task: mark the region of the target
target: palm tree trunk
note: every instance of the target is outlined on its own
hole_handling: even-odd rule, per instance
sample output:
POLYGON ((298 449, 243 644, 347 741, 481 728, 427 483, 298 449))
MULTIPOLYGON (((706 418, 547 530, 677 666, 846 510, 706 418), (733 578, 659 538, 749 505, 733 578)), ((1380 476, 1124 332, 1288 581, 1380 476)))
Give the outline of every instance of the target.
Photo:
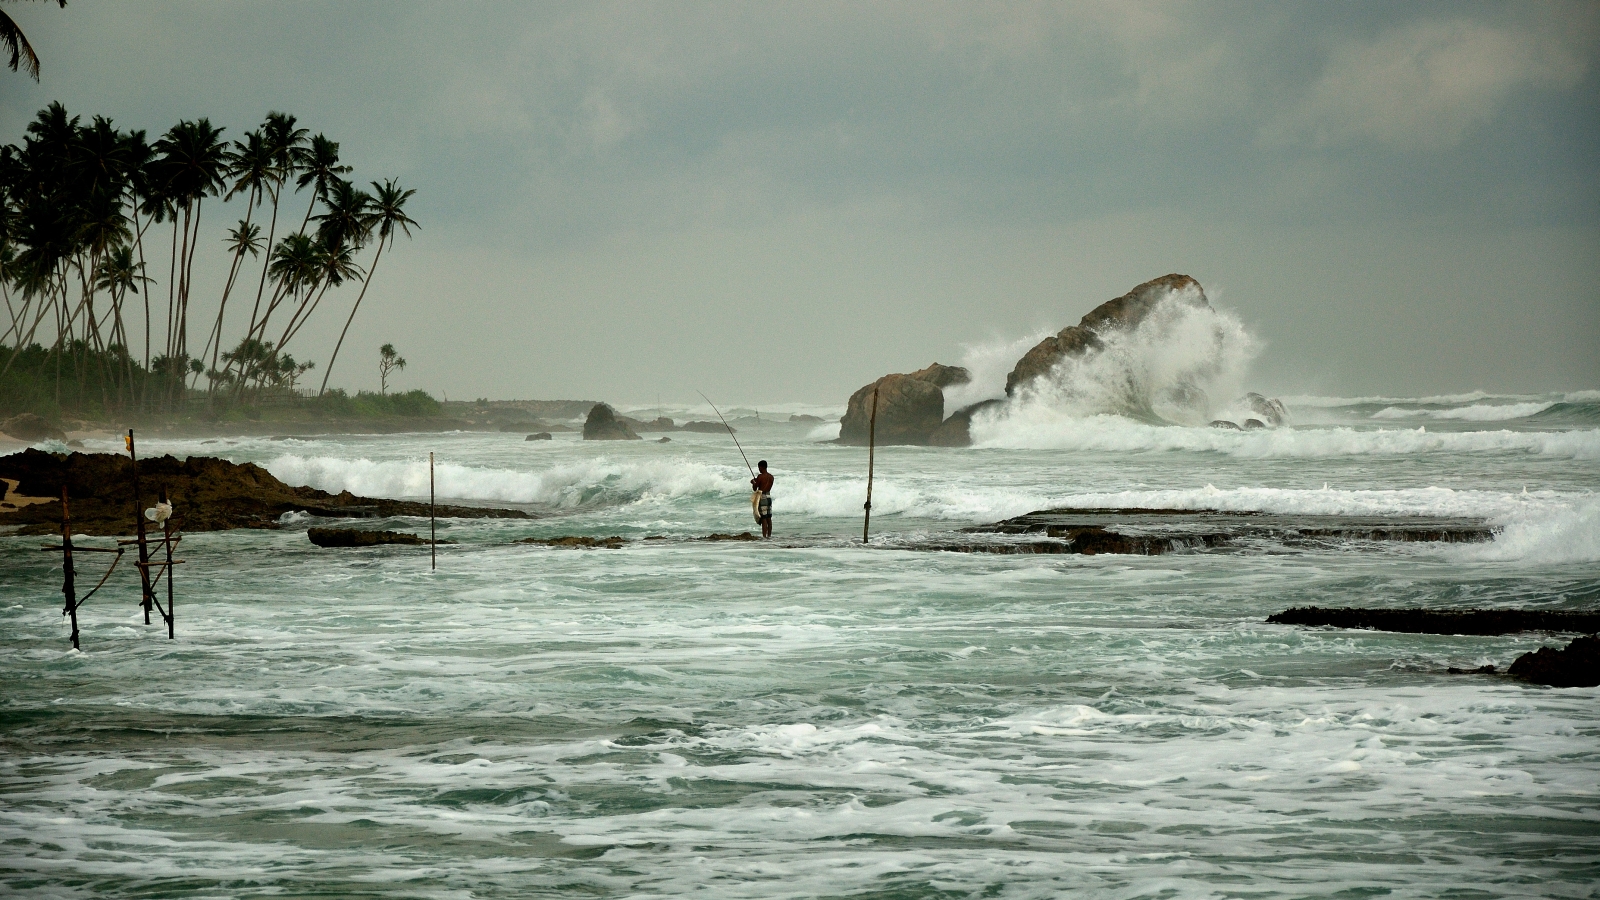
POLYGON ((327 364, 324 377, 317 393, 319 398, 325 391, 332 369, 352 321, 376 272, 384 247, 384 241, 380 238, 373 262, 363 282, 363 286, 354 304, 327 364))
POLYGON ((269 234, 263 255, 263 266, 258 286, 258 291, 252 311, 249 326, 246 331, 247 336, 254 333, 256 326, 256 318, 259 311, 270 266, 275 238, 276 219, 279 205, 279 198, 283 184, 279 182, 278 189, 272 192, 273 200, 273 212, 269 229, 269 234))

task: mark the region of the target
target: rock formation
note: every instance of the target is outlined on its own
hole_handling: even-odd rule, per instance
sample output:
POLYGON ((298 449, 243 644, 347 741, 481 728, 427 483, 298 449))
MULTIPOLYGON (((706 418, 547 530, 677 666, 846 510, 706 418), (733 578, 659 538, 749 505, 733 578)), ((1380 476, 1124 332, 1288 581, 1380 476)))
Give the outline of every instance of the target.
POLYGON ((1256 392, 1248 392, 1242 400, 1249 409, 1261 420, 1266 424, 1275 427, 1287 424, 1288 420, 1287 411, 1279 399, 1270 399, 1256 392))
POLYGON ((1561 687, 1600 687, 1600 638, 1590 635, 1574 639, 1565 649, 1547 647, 1519 656, 1507 670, 1510 675, 1533 683, 1561 687))
POLYGON ((1019 386, 1051 371, 1062 358, 1102 347, 1099 334, 1108 330, 1130 330, 1137 327, 1150 312, 1170 297, 1198 307, 1209 308, 1209 304, 1199 283, 1188 275, 1170 274, 1137 286, 1126 294, 1102 304, 1084 316, 1077 325, 1068 327, 1042 341, 1021 358, 1007 378, 1006 394, 1011 397, 1019 386))
POLYGON ((850 398, 840 428, 838 443, 863 446, 868 443, 874 393, 877 389, 876 441, 883 445, 931 445, 944 420, 944 387, 968 382, 971 374, 964 368, 935 363, 926 368, 909 374, 889 374, 857 390, 850 398))
POLYGON ((40 416, 30 413, 23 413, 0 422, 0 432, 18 440, 29 442, 35 442, 47 440, 55 440, 65 443, 68 439, 66 434, 59 428, 40 416))
POLYGON ((415 534, 386 530, 362 530, 343 528, 311 527, 307 532, 309 540, 317 546, 326 548, 333 547, 366 547, 382 545, 426 545, 428 541, 415 534))
MULTIPOLYGON (((701 421, 697 420, 684 423, 678 430, 689 432, 702 433, 727 433, 731 429, 721 422, 701 421)), ((731 430, 736 432, 737 428, 731 430)))
POLYGON ((625 422, 619 420, 614 409, 606 403, 597 403, 589 411, 583 430, 583 440, 642 440, 625 422))
POLYGON ((546 441, 553 440, 552 434, 549 432, 537 432, 539 433, 530 434, 525 437, 524 441, 546 441))
MULTIPOLYGON (((307 487, 289 487, 255 464, 236 464, 220 458, 162 456, 139 460, 142 503, 150 508, 163 489, 173 502, 185 533, 240 528, 277 528, 280 515, 294 510, 328 518, 358 518, 429 515, 428 503, 359 497, 347 492, 332 494, 307 487)), ((20 534, 59 534, 61 515, 59 500, 63 483, 69 490, 73 532, 94 535, 127 535, 135 530, 135 514, 129 458, 121 454, 56 454, 30 449, 0 458, 0 477, 17 481, 16 495, 47 500, 0 512, 0 524, 22 526, 20 534)), ((446 506, 436 507, 439 517, 468 518, 532 518, 523 510, 446 506)))

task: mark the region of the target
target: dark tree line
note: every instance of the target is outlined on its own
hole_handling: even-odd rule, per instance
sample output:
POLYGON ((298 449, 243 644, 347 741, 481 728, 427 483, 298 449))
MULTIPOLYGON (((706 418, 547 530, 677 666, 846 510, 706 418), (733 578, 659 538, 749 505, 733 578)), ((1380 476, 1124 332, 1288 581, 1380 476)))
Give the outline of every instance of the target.
POLYGON ((49 378, 56 402, 96 403, 105 410, 165 408, 200 390, 215 400, 240 403, 273 389, 292 389, 313 363, 295 361, 288 349, 337 287, 360 283, 324 372, 320 395, 386 248, 417 224, 404 211, 413 193, 389 179, 363 190, 344 177, 352 170, 339 161, 339 143, 299 127, 294 116, 272 111, 261 125, 231 143, 206 119, 179 122, 152 143, 142 130, 122 131, 103 116, 85 124, 56 103, 38 113, 21 144, 0 147, 0 290, 7 318, 0 336, 0 391, 11 389, 6 375, 18 366, 29 369, 31 385, 49 378), (243 214, 222 242, 227 268, 214 319, 191 322, 195 260, 201 253, 202 220, 242 202, 243 214), (295 200, 303 192, 307 198, 297 223, 295 200), (64 383, 81 396, 63 398, 64 383))

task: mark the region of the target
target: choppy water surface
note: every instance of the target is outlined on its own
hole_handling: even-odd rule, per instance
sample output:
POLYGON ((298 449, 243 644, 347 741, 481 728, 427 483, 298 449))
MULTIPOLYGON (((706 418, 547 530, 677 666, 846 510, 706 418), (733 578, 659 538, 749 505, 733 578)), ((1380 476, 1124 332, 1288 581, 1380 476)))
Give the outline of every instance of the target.
POLYGON ((67 652, 57 566, 34 538, 0 537, 0 891, 32 896, 373 896, 1050 897, 1077 890, 1105 896, 1593 896, 1600 860, 1600 689, 1539 689, 1496 678, 1444 676, 1445 666, 1505 665, 1551 636, 1449 637, 1265 626, 1266 615, 1292 605, 1580 608, 1600 607, 1600 431, 1582 417, 1595 399, 1470 397, 1294 403, 1295 429, 1250 433, 1144 425, 1110 417, 1018 424, 969 450, 890 448, 878 455, 873 522, 882 547, 859 547, 865 451, 816 444, 807 426, 746 427, 739 437, 778 474, 776 543, 700 544, 683 538, 750 528, 744 468, 726 437, 678 433, 670 444, 523 443, 520 433, 144 442, 149 452, 205 453, 261 463, 285 481, 376 496, 426 496, 428 450, 438 453, 440 499, 521 506, 544 516, 529 522, 451 522, 433 574, 424 549, 316 550, 297 519, 278 531, 191 535, 183 544, 176 642, 141 623, 132 576, 122 573, 84 609, 83 653, 67 652), (1259 547, 1148 558, 966 555, 893 549, 907 540, 1059 504, 1486 517, 1504 529, 1493 545, 1259 547), (614 551, 552 550, 511 541, 565 534, 667 537, 614 551))

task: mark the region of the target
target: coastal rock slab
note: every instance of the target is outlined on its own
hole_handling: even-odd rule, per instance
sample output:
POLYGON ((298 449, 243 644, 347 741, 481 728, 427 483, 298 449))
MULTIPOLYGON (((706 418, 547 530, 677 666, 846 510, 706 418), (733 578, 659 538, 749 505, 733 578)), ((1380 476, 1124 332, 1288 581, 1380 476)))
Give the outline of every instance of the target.
MULTIPOLYGON (((249 528, 277 528, 284 512, 304 512, 324 518, 428 517, 428 503, 360 497, 347 492, 332 494, 311 488, 288 486, 257 465, 195 455, 181 460, 168 455, 139 460, 142 505, 149 508, 163 490, 173 502, 183 532, 194 532, 249 528)), ((73 531, 93 535, 125 535, 134 532, 136 515, 129 458, 122 454, 56 454, 30 449, 0 458, 0 478, 17 481, 16 493, 50 500, 0 512, 0 524, 21 526, 19 534, 59 534, 61 515, 59 499, 63 485, 69 490, 73 531)), ((532 518, 522 510, 438 505, 435 509, 440 518, 532 518)))
POLYGON ((309 540, 317 546, 326 548, 345 547, 366 547, 382 545, 425 545, 429 542, 414 534, 385 530, 362 530, 339 528, 313 527, 307 531, 309 540))
POLYGON ((626 422, 620 420, 615 411, 608 403, 597 403, 590 410, 584 425, 582 436, 584 440, 642 440, 626 422))

